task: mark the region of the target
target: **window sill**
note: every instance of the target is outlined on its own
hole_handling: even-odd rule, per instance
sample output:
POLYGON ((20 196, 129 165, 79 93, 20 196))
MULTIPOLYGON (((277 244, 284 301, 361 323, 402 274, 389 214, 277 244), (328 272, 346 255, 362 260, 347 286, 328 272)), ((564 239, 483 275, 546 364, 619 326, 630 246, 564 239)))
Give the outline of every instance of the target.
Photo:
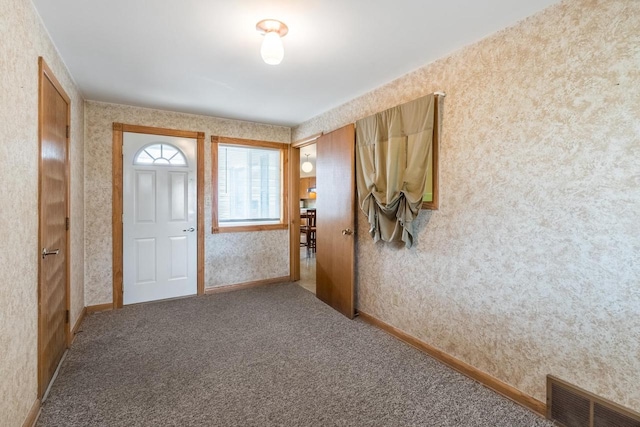
POLYGON ((224 226, 212 227, 212 234, 224 233, 245 232, 263 231, 280 230, 287 229, 289 224, 281 223, 277 224, 260 224, 246 225, 228 226, 224 226))
POLYGON ((431 201, 427 202, 423 201, 422 205, 422 209, 427 210, 438 210, 438 202, 436 201, 431 201))

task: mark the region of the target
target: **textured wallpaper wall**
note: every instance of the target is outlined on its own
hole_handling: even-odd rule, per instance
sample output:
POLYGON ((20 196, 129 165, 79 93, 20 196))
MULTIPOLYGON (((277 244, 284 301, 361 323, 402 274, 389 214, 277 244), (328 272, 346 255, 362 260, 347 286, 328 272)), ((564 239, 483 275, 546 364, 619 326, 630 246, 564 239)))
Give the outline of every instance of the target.
POLYGON ((64 65, 58 55, 29 0, 7 0, 2 3, 0 18, 0 91, 3 100, 0 106, 0 157, 3 161, 0 171, 0 198, 2 205, 0 212, 0 232, 4 249, 0 253, 0 360, 0 426, 21 426, 37 397, 37 346, 38 200, 38 56, 43 56, 71 99, 71 147, 70 151, 71 175, 71 320, 73 325, 84 307, 83 274, 84 241, 83 236, 84 198, 83 183, 83 101, 64 65))
POLYGON ((242 233, 211 234, 211 185, 210 136, 216 135, 290 143, 290 128, 135 107, 87 101, 85 105, 86 133, 85 171, 86 187, 86 231, 85 298, 86 306, 112 302, 112 284, 111 199, 112 195, 111 168, 112 122, 118 122, 139 125, 205 132, 205 287, 221 286, 289 275, 288 230, 242 233))
POLYGON ((638 0, 567 0, 494 35, 311 120, 294 129, 293 140, 322 131, 334 129, 368 115, 437 90, 445 90, 441 159, 441 209, 419 215, 417 244, 409 250, 389 244, 373 244, 366 231, 365 219, 360 213, 357 246, 358 308, 388 322, 544 402, 546 374, 552 374, 638 411, 640 407, 640 234, 640 7, 638 0))

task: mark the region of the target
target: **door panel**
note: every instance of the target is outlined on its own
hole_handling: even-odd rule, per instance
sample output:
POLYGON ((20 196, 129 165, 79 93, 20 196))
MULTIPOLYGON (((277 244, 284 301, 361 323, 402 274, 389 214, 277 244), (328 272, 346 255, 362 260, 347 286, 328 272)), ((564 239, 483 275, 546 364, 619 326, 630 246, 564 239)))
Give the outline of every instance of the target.
POLYGON ((136 207, 136 223, 155 223, 156 219, 156 177, 155 171, 136 171, 136 184, 134 196, 136 207))
POLYGON ((123 290, 124 304, 129 304, 197 294, 197 267, 196 140, 176 137, 124 132, 123 137, 123 290), (173 164, 162 157, 167 153, 175 154, 175 147, 182 152, 187 163, 173 164), (151 155, 141 155, 139 163, 135 161, 137 154, 151 152, 151 155), (161 160, 154 164, 153 157, 161 160))
POLYGON ((184 236, 169 237, 170 242, 171 258, 171 267, 169 280, 187 279, 188 275, 188 238, 184 236))
POLYGON ((42 60, 41 62, 42 72, 41 76, 40 113, 41 126, 40 143, 39 198, 39 295, 39 396, 43 396, 67 347, 69 330, 67 314, 68 302, 67 288, 68 272, 68 236, 66 228, 66 219, 68 215, 68 151, 67 126, 69 122, 69 104, 68 97, 56 87, 57 83, 42 60))
POLYGON ((169 176, 170 178, 170 204, 171 208, 170 221, 183 221, 187 220, 188 208, 187 188, 188 184, 188 175, 183 172, 170 172, 169 176))
POLYGON ((135 264, 137 271, 135 284, 147 284, 156 282, 156 239, 149 238, 147 239, 136 239, 135 243, 136 247, 136 257, 135 264))
POLYGON ((316 290, 317 297, 349 318, 353 318, 355 314, 354 299, 354 279, 355 237, 353 233, 355 229, 355 176, 354 172, 355 156, 355 134, 353 125, 352 124, 320 137, 317 142, 317 175, 316 179, 317 195, 317 236, 316 273, 317 277, 316 290))

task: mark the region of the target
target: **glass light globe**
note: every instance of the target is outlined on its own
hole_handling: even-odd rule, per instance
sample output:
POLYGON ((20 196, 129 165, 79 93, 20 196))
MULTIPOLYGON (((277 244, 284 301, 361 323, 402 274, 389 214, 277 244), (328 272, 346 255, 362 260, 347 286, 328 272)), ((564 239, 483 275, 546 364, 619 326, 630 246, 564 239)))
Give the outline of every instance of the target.
POLYGON ((277 32, 271 31, 265 34, 261 49, 261 55, 265 63, 272 65, 278 65, 282 60, 284 56, 284 50, 281 38, 277 32))
POLYGON ((307 160, 308 161, 303 162, 303 163, 301 166, 302 171, 306 173, 308 173, 312 171, 313 167, 312 163, 307 160))

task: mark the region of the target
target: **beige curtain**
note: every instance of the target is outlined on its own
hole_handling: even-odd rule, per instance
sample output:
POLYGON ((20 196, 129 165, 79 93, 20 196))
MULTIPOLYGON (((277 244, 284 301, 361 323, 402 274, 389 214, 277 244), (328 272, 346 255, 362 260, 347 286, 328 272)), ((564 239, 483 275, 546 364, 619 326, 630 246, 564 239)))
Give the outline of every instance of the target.
POLYGON ((367 217, 370 225, 370 233, 375 241, 381 240, 389 242, 403 241, 407 248, 412 247, 414 234, 413 222, 420 210, 427 180, 428 160, 432 148, 435 105, 436 97, 432 94, 357 121, 356 126, 356 174, 359 206, 367 217))

